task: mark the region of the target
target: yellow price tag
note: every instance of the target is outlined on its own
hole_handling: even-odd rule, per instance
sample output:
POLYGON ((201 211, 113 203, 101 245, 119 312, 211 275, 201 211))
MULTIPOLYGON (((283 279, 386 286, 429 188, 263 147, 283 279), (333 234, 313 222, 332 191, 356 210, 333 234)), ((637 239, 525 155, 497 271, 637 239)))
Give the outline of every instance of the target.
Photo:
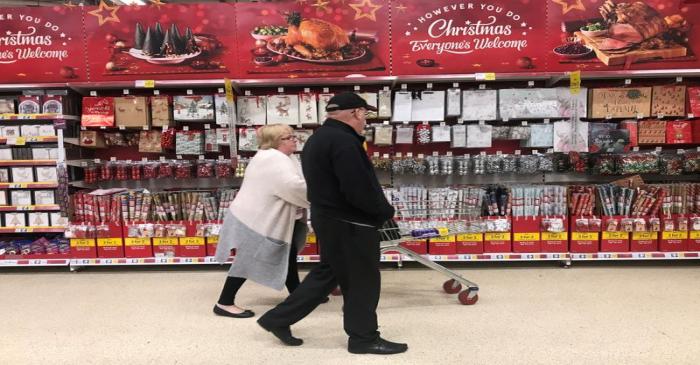
POLYGON ((9 138, 7 139, 7 143, 8 145, 12 145, 21 146, 26 145, 27 139, 26 141, 26 137, 22 136, 18 137, 14 137, 14 139, 9 138))
POLYGON ((232 83, 230 79, 226 78, 224 80, 224 86, 225 90, 226 98, 228 102, 233 102, 234 98, 233 93, 232 83))
POLYGON ((690 231, 689 236, 690 239, 700 239, 700 231, 690 231))
POLYGON ((599 236, 598 232, 573 232, 572 235, 572 240, 577 241, 579 241, 598 240, 599 236))
POLYGON ((70 246, 73 247, 94 247, 95 245, 95 240, 93 239, 70 239, 70 246))
POLYGON ((125 246, 150 246, 151 244, 151 239, 149 238, 131 238, 131 237, 125 239, 125 246))
POLYGON ((310 234, 307 236, 306 243, 311 244, 315 243, 317 242, 317 238, 316 238, 315 234, 310 234))
POLYGON ((491 72, 492 73, 484 73, 484 80, 488 81, 492 81, 496 80, 496 74, 491 72))
POLYGON ((514 233, 514 241, 539 241, 540 239, 540 233, 538 232, 529 232, 527 233, 514 233))
POLYGON ((144 83, 144 88, 154 88, 155 86, 155 80, 145 80, 144 83))
POLYGON ((204 239, 203 237, 183 237, 179 240, 181 246, 201 246, 205 244, 204 239))
POLYGON ((627 232, 612 232, 604 231, 602 235, 602 238, 606 240, 625 240, 629 239, 629 233, 627 232))
POLYGON ((508 241, 512 238, 511 237, 509 232, 502 232, 498 233, 485 233, 485 238, 483 238, 487 241, 508 241))
POLYGON ((451 235, 447 236, 444 236, 433 238, 430 239, 430 242, 437 243, 451 243, 455 242, 456 238, 455 235, 451 235))
POLYGON ((207 238, 207 243, 210 244, 218 244, 219 240, 219 236, 211 236, 207 238))
POLYGON ((115 247, 122 246, 122 239, 120 238, 98 238, 97 241, 97 246, 100 247, 115 247))
POLYGON ((653 240, 657 238, 657 232, 633 232, 632 235, 632 239, 635 240, 653 240))
POLYGON ((563 241, 568 239, 568 232, 542 232, 541 235, 541 239, 544 241, 563 241))
POLYGON ((581 89, 581 72, 582 71, 578 70, 570 73, 570 92, 572 95, 576 95, 580 93, 581 89))
POLYGON ((464 242, 482 242, 483 240, 483 234, 479 233, 473 233, 471 234, 463 234, 457 235, 457 241, 464 242))
POLYGON ((688 232, 686 231, 664 231, 666 232, 662 232, 662 238, 666 240, 676 240, 687 239, 688 237, 688 232))
POLYGON ((153 239, 153 245, 156 246, 174 246, 178 245, 178 240, 177 238, 169 237, 156 237, 154 238, 153 239))

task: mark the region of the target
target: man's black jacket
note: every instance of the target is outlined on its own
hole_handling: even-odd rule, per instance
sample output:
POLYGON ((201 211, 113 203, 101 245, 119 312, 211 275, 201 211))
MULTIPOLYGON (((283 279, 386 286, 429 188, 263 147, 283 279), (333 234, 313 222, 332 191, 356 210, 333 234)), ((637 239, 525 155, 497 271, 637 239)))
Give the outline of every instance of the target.
POLYGON ((312 215, 321 215, 351 222, 379 226, 394 215, 394 209, 386 199, 376 176, 372 165, 363 147, 364 138, 356 133, 352 127, 335 119, 328 119, 307 141, 302 153, 302 167, 307 186, 312 215))

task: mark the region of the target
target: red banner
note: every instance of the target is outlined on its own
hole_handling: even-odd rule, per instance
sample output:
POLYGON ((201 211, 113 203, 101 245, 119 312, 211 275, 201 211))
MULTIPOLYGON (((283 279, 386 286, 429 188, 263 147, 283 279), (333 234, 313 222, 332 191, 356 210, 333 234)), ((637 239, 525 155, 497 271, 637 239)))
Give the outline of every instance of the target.
POLYGON ((35 83, 81 81, 87 80, 87 74, 82 41, 83 37, 81 13, 79 7, 72 8, 61 6, 46 7, 0 8, 0 63, 2 71, 0 78, 1 83, 35 83))
POLYGON ((546 41, 546 31, 541 10, 546 7, 545 0, 495 0, 458 2, 447 0, 432 1, 428 0, 420 0, 408 1, 404 0, 392 3, 393 74, 399 75, 444 74, 460 74, 494 72, 546 72, 546 66, 541 47, 546 41))
POLYGON ((234 57, 236 46, 234 27, 235 19, 235 4, 197 4, 145 6, 116 6, 86 7, 84 11, 86 41, 88 52, 87 56, 90 74, 90 81, 106 81, 159 79, 219 79, 230 76, 231 71, 236 67, 234 57))
POLYGON ((611 71, 634 70, 684 69, 699 68, 700 64, 696 54, 700 49, 700 4, 683 4, 683 0, 662 0, 616 1, 548 0, 546 21, 549 31, 549 43, 542 52, 547 59, 548 71, 566 71, 579 69, 583 71, 611 71))
POLYGON ((316 77, 344 77, 350 75, 380 76, 389 74, 389 2, 385 0, 337 0, 295 1, 294 0, 262 3, 236 3, 237 21, 239 78, 316 77))

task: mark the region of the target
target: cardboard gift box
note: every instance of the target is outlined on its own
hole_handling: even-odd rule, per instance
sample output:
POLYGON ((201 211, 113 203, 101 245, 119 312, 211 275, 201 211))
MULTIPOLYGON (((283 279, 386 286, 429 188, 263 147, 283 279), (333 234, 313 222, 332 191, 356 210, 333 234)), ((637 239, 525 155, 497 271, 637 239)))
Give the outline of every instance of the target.
POLYGON ((81 125, 87 127, 109 127, 114 126, 115 114, 115 101, 113 97, 84 97, 82 101, 82 110, 81 125))
POLYGON ((652 107, 651 115, 655 116, 685 116, 686 102, 686 86, 682 85, 665 85, 661 86, 653 86, 652 107))
POLYGON ((480 254, 484 253, 484 233, 470 233, 468 234, 458 234, 456 237, 456 254, 480 254))
POLYGON ((186 230, 186 237, 179 237, 180 256, 185 257, 202 257, 206 256, 206 240, 201 231, 197 229, 198 225, 201 223, 193 222, 185 222, 186 230))
POLYGON ((619 222, 625 217, 619 216, 604 216, 602 219, 604 229, 601 236, 601 252, 626 252, 630 251, 630 239, 631 233, 623 230, 609 230, 610 227, 619 227, 619 222), (616 223, 611 223, 612 220, 616 223))
MULTIPOLYGON (((415 241, 410 241, 401 243, 400 246, 410 250, 420 255, 424 255, 428 254, 428 240, 417 240, 415 241)), ((387 255, 394 254, 399 254, 399 251, 390 250, 382 253, 387 255)), ((459 245, 459 242, 456 243, 459 245)))
POLYGON ((97 256, 101 258, 124 258, 124 245, 122 227, 121 225, 112 223, 98 225, 96 230, 97 234, 97 256))
POLYGON ((658 120, 645 120, 639 122, 638 141, 639 144, 662 144, 666 142, 666 122, 658 120))
POLYGON ((684 215, 673 215, 662 217, 661 222, 662 231, 660 232, 659 251, 668 252, 687 251, 688 249, 689 230, 688 221, 688 217, 684 215))
POLYGON ((147 131, 141 131, 139 138, 139 152, 146 153, 162 153, 162 148, 161 139, 162 133, 157 130, 151 130, 147 131))
POLYGON ((204 136, 203 131, 195 131, 190 130, 186 131, 178 131, 176 134, 176 154, 193 155, 199 155, 204 153, 204 136))
POLYGON ((512 225, 513 235, 512 248, 513 252, 520 253, 530 253, 541 252, 541 237, 540 233, 541 219, 540 217, 533 217, 512 217, 512 225))
POLYGON ((20 114, 41 114, 41 96, 20 96, 19 101, 18 110, 20 114))
POLYGON ((97 131, 80 131, 79 145, 82 147, 99 148, 106 148, 106 143, 103 134, 97 131))
POLYGON ((36 227, 46 227, 50 226, 49 213, 45 212, 31 212, 29 213, 28 214, 28 220, 29 226, 36 227))
POLYGON ((21 129, 21 135, 25 137, 36 137, 40 136, 40 125, 23 125, 19 128, 21 129))
POLYGON ((691 122, 684 120, 678 121, 670 121, 666 123, 666 144, 689 144, 693 142, 693 132, 691 122))
POLYGON ((448 236, 433 238, 429 239, 428 246, 428 251, 430 255, 456 255, 457 251, 456 237, 453 235, 448 236))
POLYGON ((124 253, 126 258, 136 258, 153 257, 152 237, 148 235, 143 234, 147 229, 140 229, 141 226, 150 226, 142 223, 129 222, 124 225, 124 253))
POLYGON ((240 96, 237 100, 237 111, 238 123, 244 125, 265 125, 267 121, 267 96, 240 96))
POLYGON ((7 137, 17 137, 21 136, 21 130, 20 126, 0 126, 0 136, 7 137))
POLYGON ((43 103, 42 106, 42 113, 47 114, 63 114, 64 112, 63 106, 64 102, 64 97, 57 95, 47 95, 42 98, 43 103))
POLYGON ((57 172, 57 167, 36 167, 36 182, 53 182, 58 181, 57 172))
POLYGON ((216 124, 223 125, 227 125, 236 120, 236 112, 232 101, 231 106, 226 98, 226 95, 218 94, 215 97, 215 106, 216 114, 215 118, 216 124))
POLYGON ((27 190, 14 190, 10 192, 10 201, 11 205, 19 206, 30 205, 32 204, 31 191, 27 190))
POLYGON ((244 151, 258 151, 258 144, 256 130, 255 128, 239 128, 239 136, 238 140, 239 146, 239 150, 244 151))
POLYGON ((0 190, 0 206, 7 205, 8 205, 7 198, 7 191, 5 190, 0 190))
POLYGON ((317 98, 315 93, 303 93, 299 95, 299 104, 300 122, 303 124, 318 124, 318 107, 317 98))
POLYGON ((40 125, 38 130, 39 136, 45 137, 48 136, 56 136, 56 131, 53 125, 40 125))
POLYGON ((35 181, 32 167, 11 167, 12 182, 16 183, 31 182, 35 181))
POLYGON ((495 253, 512 252, 512 224, 509 218, 499 217, 486 217, 487 224, 487 231, 484 234, 484 253, 495 253), (494 229, 498 225, 502 229, 494 229), (490 226, 494 226, 493 229, 488 228, 490 226), (495 222, 499 224, 494 224, 495 222))
POLYGON ((575 96, 571 95, 569 88, 530 88, 526 89, 499 89, 498 94, 499 115, 502 119, 533 118, 568 118, 574 115, 585 116, 587 112, 587 88, 581 88, 581 92, 575 96))
POLYGON ((151 125, 154 127, 171 126, 173 118, 171 104, 171 98, 168 96, 150 96, 151 112, 151 125))
POLYGON ((2 96, 4 97, 0 97, 0 114, 12 114, 16 113, 16 98, 14 97, 2 96))
POLYGON ((53 190, 36 190, 33 192, 34 196, 34 201, 36 205, 51 205, 55 204, 55 191, 53 190))
POLYGON ((175 121, 196 121, 201 122, 214 121, 215 117, 214 97, 210 95, 188 95, 186 96, 175 96, 173 100, 174 118, 175 121))
POLYGON ((689 227, 688 248, 689 251, 700 251, 700 215, 695 214, 689 217, 689 227))
POLYGON ((0 146, 0 160, 12 160, 13 158, 12 152, 12 148, 9 146, 0 146))
POLYGON ((21 212, 13 212, 11 213, 4 213, 4 227, 12 227, 14 228, 19 227, 27 227, 26 214, 21 212))
POLYGON ((51 212, 50 215, 50 226, 55 227, 65 227, 67 226, 69 222, 68 217, 62 215, 62 213, 58 212, 51 212))
POLYGON ((568 251, 569 236, 568 229, 568 217, 564 216, 550 216, 541 218, 541 252, 552 253, 564 253, 568 251))
POLYGON ((590 118, 624 118, 649 117, 651 113, 652 87, 648 87, 630 88, 599 88, 590 90, 589 106, 590 118))
POLYGON ((125 96, 115 98, 115 121, 117 126, 132 127, 141 127, 149 125, 150 115, 148 108, 148 100, 146 97, 138 96, 125 96))
POLYGON ((298 95, 289 95, 281 94, 279 95, 274 95, 268 96, 267 107, 266 114, 267 112, 267 123, 270 124, 278 124, 276 123, 291 125, 296 125, 300 123, 299 116, 299 99, 298 95))
POLYGON ((0 168, 0 182, 5 183, 10 182, 10 173, 9 168, 0 168))
POLYGON ((638 122, 635 120, 625 120, 620 123, 620 129, 627 130, 629 139, 629 147, 634 147, 638 146, 638 122))

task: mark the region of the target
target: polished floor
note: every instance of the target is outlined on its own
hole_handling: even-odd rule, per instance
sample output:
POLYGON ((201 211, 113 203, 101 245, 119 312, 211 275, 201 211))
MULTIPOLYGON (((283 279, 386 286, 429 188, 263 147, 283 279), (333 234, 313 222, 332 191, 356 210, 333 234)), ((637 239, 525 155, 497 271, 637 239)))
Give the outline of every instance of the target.
MULTIPOLYGON (((461 274, 481 285, 480 301, 474 306, 459 306, 455 297, 441 292, 442 275, 421 268, 387 269, 383 271, 383 288, 379 311, 381 331, 385 338, 409 343, 408 353, 386 357, 348 354, 342 325, 340 296, 333 298, 292 329, 306 344, 297 348, 286 348, 257 326, 254 319, 233 319, 214 316, 211 310, 226 274, 223 269, 91 269, 76 273, 52 270, 0 270, 0 306, 4 315, 0 325, 0 364, 428 364, 665 364, 698 364, 700 360, 700 266, 696 263, 578 265, 566 270, 551 264, 512 266, 460 267, 461 274)), ((240 291, 238 304, 262 314, 286 295, 249 283, 240 291)))

